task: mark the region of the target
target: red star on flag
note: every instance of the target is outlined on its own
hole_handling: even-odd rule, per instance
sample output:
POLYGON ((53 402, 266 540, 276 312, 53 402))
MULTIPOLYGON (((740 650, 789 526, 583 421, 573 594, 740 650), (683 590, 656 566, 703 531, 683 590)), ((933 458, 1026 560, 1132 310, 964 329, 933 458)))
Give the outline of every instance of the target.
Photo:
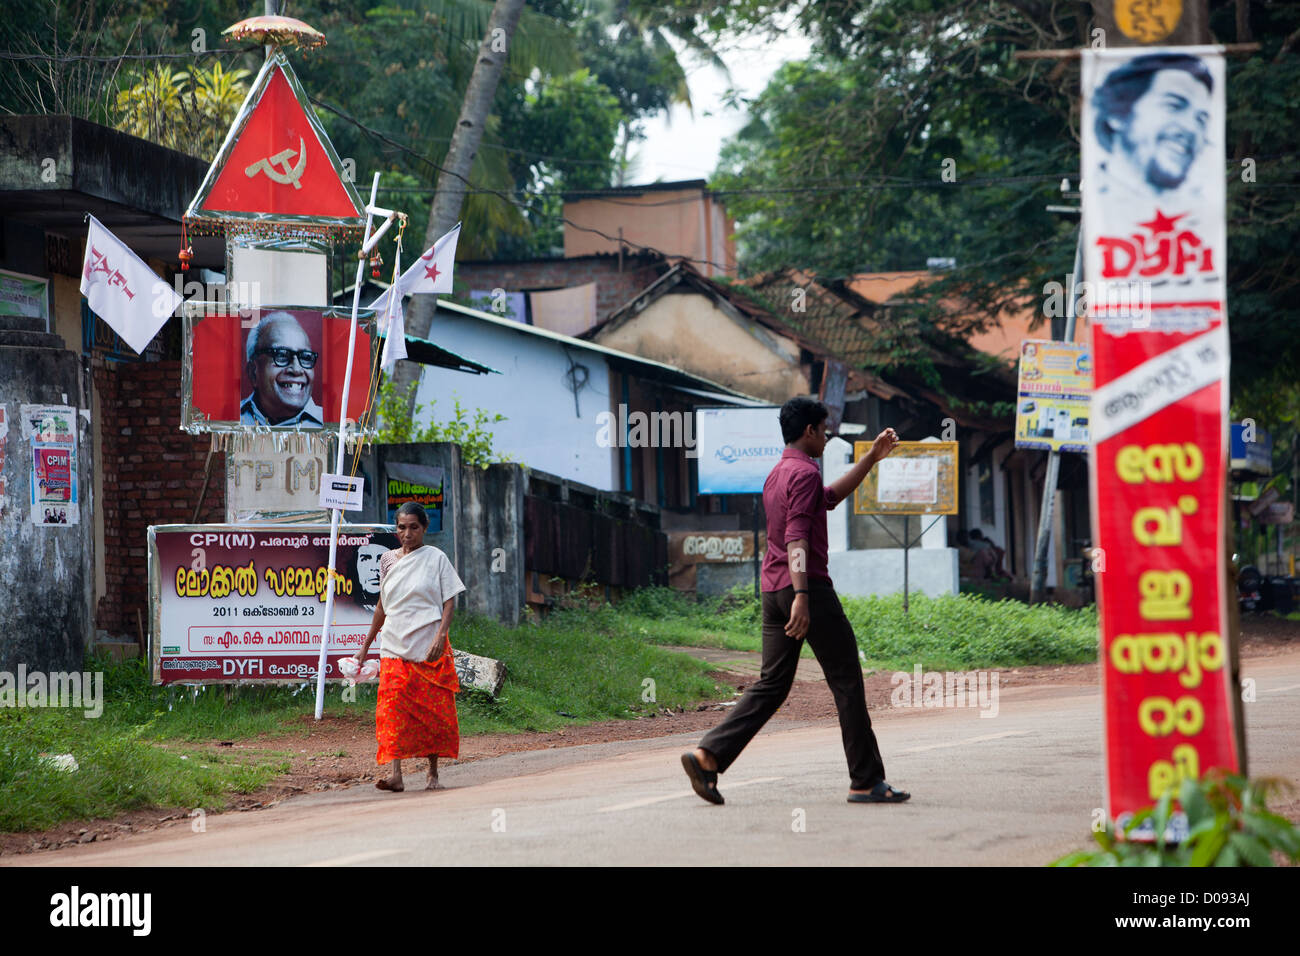
POLYGON ((1179 219, 1184 218, 1187 214, 1183 214, 1173 217, 1165 216, 1157 207, 1155 215, 1152 220, 1140 223, 1140 225, 1149 229, 1153 235, 1158 235, 1164 233, 1173 232, 1176 224, 1179 219))
POLYGON ((430 280, 436 280, 439 274, 435 261, 432 265, 425 267, 426 278, 430 280))

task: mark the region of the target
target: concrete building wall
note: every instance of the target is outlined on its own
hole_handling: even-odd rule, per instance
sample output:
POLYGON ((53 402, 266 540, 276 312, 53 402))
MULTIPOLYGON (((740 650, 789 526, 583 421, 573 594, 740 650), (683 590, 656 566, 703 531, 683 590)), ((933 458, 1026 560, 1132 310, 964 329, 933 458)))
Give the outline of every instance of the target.
POLYGON ((417 392, 423 420, 445 422, 454 417, 454 403, 458 398, 472 420, 473 409, 482 408, 506 415, 506 420, 486 426, 493 434, 493 449, 519 463, 603 490, 616 489, 615 450, 597 445, 598 413, 611 411, 610 376, 607 364, 601 355, 533 334, 443 310, 438 313, 432 333, 441 346, 472 358, 500 371, 501 375, 475 375, 426 366, 417 392), (572 361, 577 380, 586 379, 576 396, 569 386, 572 361))
POLYGON ((660 297, 637 315, 613 329, 602 330, 594 336, 600 344, 677 367, 749 394, 779 404, 809 389, 806 373, 799 364, 800 350, 796 343, 775 335, 751 323, 743 325, 721 310, 707 295, 670 293, 660 297))
MULTIPOLYGON (((386 488, 390 462, 443 468, 444 477, 441 531, 426 534, 425 542, 443 551, 451 560, 467 589, 457 606, 470 612, 487 615, 511 625, 517 624, 525 603, 524 530, 523 499, 526 482, 520 465, 505 463, 482 468, 463 466, 459 446, 449 443, 410 443, 378 446, 366 455, 363 470, 375 479, 377 488, 386 488)), ((364 516, 350 516, 356 522, 387 523, 386 496, 380 493, 369 499, 364 516)))
MULTIPOLYGON (((904 557, 901 548, 881 548, 869 550, 836 551, 829 554, 829 570, 836 589, 840 594, 858 596, 901 594, 904 584, 904 557)), ((959 583, 957 549, 946 548, 911 548, 907 556, 907 589, 910 594, 923 593, 929 596, 939 596, 958 593, 959 583)))
POLYGON ((78 278, 55 274, 51 278, 52 299, 51 330, 62 338, 66 349, 80 354, 82 347, 82 325, 80 283, 78 278))
POLYGON ((7 490, 0 502, 0 533, 5 543, 0 550, 0 586, 7 597, 0 605, 0 670, 14 672, 21 662, 28 670, 57 671, 80 670, 85 651, 93 639, 91 612, 94 560, 92 510, 93 467, 92 440, 86 398, 82 394, 79 357, 61 347, 57 337, 32 327, 44 325, 36 320, 4 319, 0 323, 0 405, 4 408, 7 432, 0 440, 4 452, 0 470, 7 490), (47 526, 32 523, 30 501, 33 470, 33 443, 23 435, 19 412, 23 404, 67 405, 76 408, 78 505, 77 523, 47 526))
POLYGON ((508 292, 542 289, 568 288, 594 282, 597 290, 597 314, 602 319, 626 303, 656 279, 662 266, 662 259, 658 256, 625 254, 621 260, 616 254, 514 262, 469 261, 456 263, 457 280, 464 283, 469 289, 486 290, 501 288, 508 292))
POLYGON ((574 224, 565 226, 565 257, 577 257, 618 251, 620 230, 624 241, 634 246, 652 248, 670 257, 688 257, 706 275, 735 274, 734 231, 719 201, 697 187, 679 190, 655 189, 640 193, 624 191, 608 198, 595 197, 572 200, 564 203, 564 216, 574 224))

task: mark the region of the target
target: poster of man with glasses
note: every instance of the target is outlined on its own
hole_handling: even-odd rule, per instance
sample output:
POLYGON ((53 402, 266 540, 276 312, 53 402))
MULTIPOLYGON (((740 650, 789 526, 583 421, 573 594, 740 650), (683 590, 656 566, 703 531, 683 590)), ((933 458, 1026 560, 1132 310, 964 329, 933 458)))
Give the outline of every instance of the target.
MULTIPOLYGON (((351 309, 292 305, 266 306, 260 311, 233 311, 195 303, 186 317, 185 346, 191 362, 187 386, 183 391, 183 426, 195 432, 216 431, 250 435, 268 430, 326 434, 336 427, 343 385, 348 378, 347 367, 351 309)), ((350 380, 349 409, 362 410, 369 399, 372 365, 381 339, 375 337, 373 313, 364 310, 359 316, 350 380)))
POLYGON ((244 345, 244 381, 241 389, 240 424, 310 427, 323 427, 325 420, 318 400, 320 387, 316 380, 316 366, 321 355, 319 313, 304 312, 296 316, 288 311, 278 310, 267 313, 248 333, 244 345), (304 324, 315 327, 309 330, 304 324))

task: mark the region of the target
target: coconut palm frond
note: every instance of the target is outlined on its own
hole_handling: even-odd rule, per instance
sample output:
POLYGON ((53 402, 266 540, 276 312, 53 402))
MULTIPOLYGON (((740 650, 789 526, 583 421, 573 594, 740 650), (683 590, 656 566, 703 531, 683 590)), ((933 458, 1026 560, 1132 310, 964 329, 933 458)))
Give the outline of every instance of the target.
MULTIPOLYGON (((570 72, 580 64, 580 56, 572 31, 555 19, 525 7, 508 47, 508 62, 511 72, 526 76, 535 68, 546 74, 562 74, 570 72)), ((454 59, 457 53, 475 51, 486 36, 493 5, 489 0, 414 0, 415 7, 433 15, 441 25, 439 35, 449 59, 454 59)))

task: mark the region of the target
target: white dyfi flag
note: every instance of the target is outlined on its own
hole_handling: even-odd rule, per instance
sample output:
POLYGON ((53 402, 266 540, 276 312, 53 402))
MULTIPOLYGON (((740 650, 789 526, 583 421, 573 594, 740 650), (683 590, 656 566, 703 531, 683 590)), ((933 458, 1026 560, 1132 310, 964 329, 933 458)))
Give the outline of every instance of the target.
MULTIPOLYGON (((390 373, 397 360, 407 358, 405 339, 404 314, 400 297, 389 297, 384 305, 384 311, 377 314, 380 329, 384 339, 384 344, 381 361, 381 367, 385 373, 390 373)), ((395 256, 395 271, 400 270, 401 248, 399 243, 395 256)))
POLYGON ((80 292, 87 298, 90 309, 101 318, 137 353, 141 353, 182 302, 181 296, 95 218, 90 216, 80 292))
POLYGON ((370 306, 379 315, 384 314, 390 297, 396 294, 399 310, 403 296, 421 293, 449 293, 453 290, 452 277, 454 257, 461 227, 460 223, 436 241, 410 268, 400 275, 396 283, 377 298, 370 306))

